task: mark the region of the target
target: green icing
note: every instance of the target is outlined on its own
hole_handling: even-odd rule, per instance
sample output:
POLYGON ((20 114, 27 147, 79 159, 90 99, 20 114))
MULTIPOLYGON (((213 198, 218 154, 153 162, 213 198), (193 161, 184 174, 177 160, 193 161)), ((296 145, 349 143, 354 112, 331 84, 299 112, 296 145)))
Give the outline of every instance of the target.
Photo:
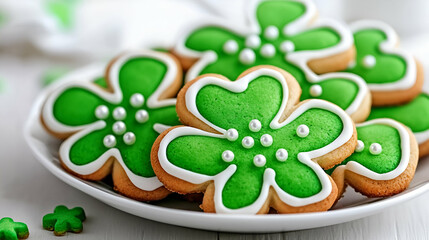
POLYGON ((403 105, 394 106, 386 107, 373 107, 369 116, 368 119, 385 118, 391 118, 396 120, 411 128, 412 132, 420 132, 425 131, 429 129, 429 97, 426 93, 422 93, 410 102, 403 105))
MULTIPOLYGON (((82 88, 76 87, 69 88, 59 95, 54 104, 53 111, 56 120, 68 126, 79 126, 93 123, 98 120, 95 115, 95 110, 98 106, 103 105, 107 106, 110 113, 108 118, 104 120, 106 123, 106 127, 92 132, 79 139, 70 149, 70 158, 73 163, 77 165, 85 165, 92 162, 109 149, 103 145, 103 138, 109 134, 113 134, 112 127, 116 120, 113 119, 112 112, 116 107, 121 106, 126 110, 127 116, 123 121, 125 124, 128 132, 133 132, 136 137, 136 142, 131 145, 127 145, 123 140, 122 135, 115 135, 117 143, 115 147, 119 149, 125 164, 132 172, 140 176, 147 177, 151 177, 155 176, 150 163, 150 153, 152 145, 158 134, 153 128, 154 124, 158 123, 173 126, 180 124, 175 110, 175 106, 170 106, 150 109, 146 104, 148 99, 158 88, 163 80, 168 67, 163 62, 150 58, 136 58, 128 61, 121 68, 119 74, 119 86, 124 98, 120 104, 113 104, 104 100, 94 93, 82 88), (145 99, 144 105, 139 108, 132 107, 129 101, 131 96, 136 93, 141 93, 145 99), (149 115, 148 121, 144 123, 138 123, 135 119, 136 112, 142 109, 146 110, 149 115)), ((106 82, 103 78, 96 78, 95 83, 103 88, 107 87, 106 82)))
POLYGON ((74 14, 75 6, 77 2, 76 0, 48 0, 46 4, 46 7, 47 11, 55 17, 61 25, 61 27, 65 29, 69 29, 73 26, 74 18, 74 14))
POLYGON ((44 216, 42 222, 44 229, 49 230, 53 230, 56 235, 64 235, 68 231, 78 233, 83 230, 83 225, 82 223, 86 218, 84 210, 80 207, 76 207, 72 209, 68 209, 66 206, 60 205, 55 208, 54 213, 51 213, 44 216))
MULTIPOLYGON (((262 44, 254 50, 255 56, 255 62, 249 65, 244 64, 239 61, 239 56, 241 49, 245 48, 245 41, 247 36, 236 33, 227 29, 216 26, 204 26, 193 31, 187 38, 185 42, 185 47, 198 52, 212 51, 216 53, 218 57, 216 61, 206 64, 199 74, 214 73, 221 74, 234 81, 244 71, 251 67, 261 65, 271 65, 276 66, 285 70, 292 74, 297 80, 303 90, 301 100, 313 98, 309 93, 309 89, 313 84, 309 82, 302 69, 285 59, 286 54, 281 52, 281 43, 287 40, 293 42, 296 52, 310 50, 323 50, 334 46, 341 41, 340 36, 336 30, 328 27, 323 27, 307 30, 295 35, 285 36, 282 32, 284 26, 289 24, 303 15, 306 11, 305 6, 301 3, 297 2, 280 0, 281 1, 274 0, 270 1, 264 1, 259 4, 256 11, 256 17, 261 29, 260 39, 262 44), (271 44, 276 48, 276 53, 273 57, 267 58, 261 55, 261 47, 265 44, 271 44), (271 40, 264 37, 264 30, 270 26, 276 26, 279 30, 279 37, 271 40), (227 53, 223 50, 223 46, 229 40, 234 40, 238 46, 238 51, 232 54, 227 53)), ((318 84, 322 86, 323 92, 321 96, 315 97, 330 101, 340 106, 345 109, 353 102, 359 90, 358 86, 353 82, 347 79, 330 79, 318 84)))
POLYGON ((269 76, 262 76, 252 81, 244 92, 240 93, 230 92, 218 86, 210 85, 204 87, 198 92, 196 101, 197 107, 202 116, 212 123, 225 129, 234 128, 239 131, 239 138, 235 141, 205 136, 199 136, 187 135, 176 138, 167 146, 167 156, 170 162, 176 166, 197 173, 213 176, 225 170, 231 163, 237 165, 237 170, 227 182, 222 193, 223 202, 226 207, 236 209, 250 205, 257 199, 260 193, 265 169, 270 168, 276 172, 275 180, 281 189, 294 196, 302 198, 313 196, 321 191, 321 184, 315 172, 297 159, 298 153, 310 151, 324 147, 333 141, 341 134, 343 126, 340 118, 331 112, 320 109, 309 109, 286 126, 275 130, 270 128, 269 124, 280 109, 281 101, 283 97, 280 83, 269 76), (307 125, 311 131, 305 139, 297 136, 296 129, 301 124, 307 125), (287 149, 289 157, 285 162, 278 161, 275 156, 276 151, 281 148, 287 149), (252 119, 258 119, 262 124, 261 130, 255 133, 249 130, 248 125, 252 119), (262 167, 254 166, 253 159, 256 154, 263 154, 268 162, 262 167), (273 138, 273 144, 269 147, 263 147, 260 142, 262 134, 270 134, 273 138), (255 142, 254 146, 246 150, 241 143, 244 136, 251 136, 255 142), (229 163, 223 161, 221 155, 227 149, 234 153, 234 160, 229 163))
POLYGON ((401 141, 399 133, 397 129, 388 125, 378 124, 373 124, 365 126, 357 127, 357 131, 358 139, 362 141, 365 147, 362 152, 355 152, 340 164, 332 169, 326 171, 331 174, 336 167, 340 165, 344 165, 351 161, 357 162, 372 171, 380 174, 389 172, 397 168, 401 159, 401 141), (382 147, 382 152, 378 155, 374 155, 370 153, 369 148, 372 143, 379 143, 382 147))
POLYGON ((0 219, 0 239, 3 240, 13 240, 24 239, 28 238, 29 234, 29 231, 27 225, 23 223, 19 222, 15 222, 10 218, 7 217, 0 219))
POLYGON ((404 59, 399 55, 383 53, 380 49, 380 44, 386 41, 387 37, 383 31, 369 28, 361 30, 354 33, 355 44, 357 52, 356 57, 356 65, 352 68, 347 69, 348 72, 354 73, 360 76, 368 83, 374 84, 379 83, 391 83, 402 79, 406 72, 406 67, 407 65, 404 59), (375 56, 376 62, 375 66, 369 67, 364 66, 363 61, 364 57, 369 55, 375 56))

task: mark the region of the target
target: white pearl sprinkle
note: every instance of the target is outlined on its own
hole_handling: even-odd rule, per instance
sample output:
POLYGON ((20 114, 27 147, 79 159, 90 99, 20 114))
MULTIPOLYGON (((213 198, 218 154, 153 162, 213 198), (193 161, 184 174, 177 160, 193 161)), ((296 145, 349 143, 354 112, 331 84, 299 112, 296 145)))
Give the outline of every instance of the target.
POLYGON ((256 57, 254 51, 248 48, 246 48, 242 50, 239 55, 239 59, 242 64, 249 65, 253 63, 254 63, 256 57))
POLYGON ((282 149, 278 149, 276 152, 276 158, 277 160, 282 162, 286 161, 288 157, 288 153, 286 149, 280 148, 282 149))
POLYGON ((319 97, 322 93, 322 87, 320 85, 314 84, 316 85, 312 85, 310 88, 310 95, 313 97, 319 97))
POLYGON ((299 125, 296 130, 297 135, 302 138, 307 137, 309 133, 309 129, 307 125, 301 124, 303 125, 299 125))
POLYGON ((245 41, 245 45, 246 47, 255 49, 259 47, 261 43, 261 38, 260 40, 259 36, 255 35, 251 35, 247 37, 245 41))
POLYGON ((358 139, 357 144, 355 148, 355 152, 362 152, 364 150, 364 146, 365 146, 363 142, 360 140, 359 141, 358 139))
POLYGON ((135 115, 135 118, 137 122, 142 123, 146 122, 149 118, 149 115, 147 111, 145 110, 138 110, 135 115))
POLYGON ((375 66, 376 62, 376 58, 372 55, 366 55, 363 59, 362 61, 362 65, 367 68, 371 68, 375 66))
POLYGON ((238 45, 236 41, 234 40, 228 40, 228 42, 227 40, 223 46, 223 49, 225 53, 229 54, 233 54, 237 52, 238 50, 238 45))
POLYGON ((260 141, 262 146, 267 147, 271 146, 273 142, 273 139, 271 135, 269 134, 265 134, 261 136, 260 141))
POLYGON ((222 160, 226 162, 232 162, 234 159, 234 153, 232 151, 228 150, 227 150, 223 152, 222 155, 222 160))
POLYGON ((131 106, 135 107, 133 108, 138 108, 142 106, 144 102, 144 97, 143 95, 139 93, 136 93, 131 96, 130 101, 131 106))
POLYGON ((247 136, 243 138, 242 141, 242 145, 244 148, 249 149, 253 147, 254 145, 254 139, 251 137, 249 136, 247 136))
POLYGON ((109 148, 113 148, 116 144, 116 140, 115 136, 111 135, 106 135, 103 140, 103 143, 105 147, 109 148))
POLYGON ((225 134, 226 138, 230 141, 234 141, 237 140, 239 135, 237 130, 233 128, 229 129, 228 129, 225 134))
POLYGON ((136 138, 135 134, 131 132, 126 132, 128 133, 124 134, 123 139, 124 143, 128 145, 131 145, 135 143, 136 139, 136 138))
POLYGON ((250 121, 249 124, 249 128, 252 132, 256 132, 260 131, 260 130, 262 126, 260 121, 256 119, 254 119, 250 121))
POLYGON ((283 41, 280 46, 280 51, 284 53, 289 53, 294 51, 295 49, 294 43, 292 41, 288 40, 284 41, 283 41))
POLYGON ((105 105, 101 105, 97 107, 95 111, 95 116, 99 119, 106 119, 108 117, 109 113, 109 109, 105 105))
POLYGON ((268 39, 273 40, 277 38, 278 38, 279 34, 279 29, 277 27, 270 25, 272 26, 268 26, 265 30, 264 33, 265 38, 268 39))
POLYGON ((274 56, 276 52, 276 51, 275 47, 271 44, 264 44, 260 50, 261 57, 262 56, 266 58, 270 58, 274 56))
POLYGON ((113 112, 113 118, 116 120, 124 120, 126 117, 126 112, 124 108, 122 107, 116 107, 113 112))
POLYGON ((372 155, 379 155, 382 151, 382 146, 378 143, 372 143, 370 146, 369 150, 372 155))
POLYGON ((119 135, 123 134, 126 130, 126 126, 124 122, 120 121, 118 121, 114 123, 112 127, 112 130, 115 134, 119 135))
POLYGON ((266 163, 266 159, 264 155, 260 154, 259 154, 255 156, 253 160, 255 166, 259 167, 263 167, 266 163))

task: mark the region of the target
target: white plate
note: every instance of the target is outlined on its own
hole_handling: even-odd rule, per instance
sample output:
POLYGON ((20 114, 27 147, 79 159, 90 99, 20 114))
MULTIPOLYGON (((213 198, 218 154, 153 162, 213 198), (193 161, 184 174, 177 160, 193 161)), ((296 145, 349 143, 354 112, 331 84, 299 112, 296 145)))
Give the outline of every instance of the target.
MULTIPOLYGON (((34 154, 43 166, 64 182, 109 205, 125 212, 147 219, 180 226, 209 230, 235 232, 277 232, 306 229, 327 226, 350 221, 368 216, 379 212, 386 208, 409 200, 429 190, 428 176, 429 168, 429 161, 420 161, 415 177, 407 190, 400 194, 387 198, 368 199, 348 188, 344 196, 333 209, 327 212, 294 214, 246 215, 211 214, 200 211, 196 203, 191 203, 179 199, 171 198, 152 204, 139 202, 120 195, 114 192, 110 186, 102 182, 92 182, 84 181, 69 174, 61 168, 58 158, 58 149, 60 141, 49 135, 41 125, 39 113, 44 100, 48 93, 62 82, 58 82, 42 92, 33 107, 24 130, 25 137, 34 154)), ((100 69, 100 65, 87 68, 92 72, 95 68, 100 69)))

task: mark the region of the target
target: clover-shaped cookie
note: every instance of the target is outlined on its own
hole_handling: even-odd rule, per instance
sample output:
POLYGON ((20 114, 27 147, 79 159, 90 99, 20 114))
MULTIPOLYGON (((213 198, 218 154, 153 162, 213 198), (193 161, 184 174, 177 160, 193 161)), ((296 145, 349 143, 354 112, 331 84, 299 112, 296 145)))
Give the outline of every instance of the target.
POLYGON ((385 105, 395 105, 407 102, 411 100, 419 94, 423 84, 423 70, 421 65, 415 60, 411 54, 399 48, 399 39, 393 28, 383 22, 368 20, 363 20, 354 23, 350 26, 354 33, 354 37, 356 49, 356 59, 352 62, 347 71, 361 76, 367 83, 372 95, 372 104, 376 106, 385 105))
POLYGON ((410 128, 414 134, 419 145, 419 153, 420 157, 425 156, 429 154, 429 93, 422 92, 415 98, 410 102, 405 104, 396 106, 380 107, 373 107, 369 116, 368 119, 387 118, 391 118, 396 120, 400 122, 410 128))
POLYGON ((405 126, 398 122, 391 119, 376 119, 357 125, 358 143, 353 154, 339 165, 328 171, 336 183, 340 193, 339 196, 344 192, 347 184, 351 185, 355 190, 370 197, 384 197, 396 194, 406 189, 413 178, 418 161, 418 146, 414 136, 405 126))
POLYGON ((270 66, 262 66, 249 69, 233 82, 215 74, 206 74, 186 84, 178 94, 177 111, 181 120, 186 126, 171 128, 160 135, 154 144, 152 151, 152 166, 159 179, 170 190, 181 193, 205 192, 201 208, 207 212, 234 213, 267 213, 271 206, 280 213, 320 211, 329 209, 337 196, 336 186, 322 168, 329 168, 341 162, 353 152, 356 142, 356 135, 353 122, 347 114, 338 106, 322 100, 310 100, 297 104, 300 96, 300 88, 293 76, 283 70, 270 66))
POLYGON ((0 240, 10 240, 27 239, 29 235, 29 231, 27 225, 21 222, 15 222, 10 218, 6 217, 1 219, 0 220, 0 240))
POLYGON ((156 178, 150 163, 150 152, 152 145, 159 133, 171 125, 176 126, 179 122, 175 109, 176 98, 170 98, 175 96, 181 84, 181 70, 176 61, 169 54, 148 51, 125 54, 117 58, 108 66, 105 81, 99 80, 103 70, 99 68, 91 68, 84 70, 80 70, 66 78, 63 84, 56 88, 47 99, 42 111, 42 120, 47 129, 56 136, 66 139, 60 146, 59 156, 63 167, 70 172, 84 179, 93 180, 99 180, 112 172, 114 188, 123 194, 139 200, 154 200, 163 198, 169 193, 156 178), (97 85, 90 81, 98 78, 97 85))
POLYGON ((253 1, 248 13, 248 26, 242 27, 235 26, 229 22, 209 21, 202 21, 185 32, 174 50, 184 63, 198 61, 187 71, 186 80, 189 81, 202 74, 209 73, 221 74, 230 79, 235 79, 245 70, 253 66, 262 65, 273 65, 289 72, 296 78, 302 89, 301 100, 312 98, 323 99, 334 103, 347 111, 355 121, 362 121, 366 119, 370 109, 370 94, 365 82, 357 75, 345 73, 336 73, 316 75, 327 72, 344 70, 354 57, 354 51, 352 35, 347 28, 334 21, 319 21, 313 24, 314 20, 317 16, 317 10, 311 1, 267 0, 253 1))
POLYGON ((55 235, 60 236, 65 235, 67 231, 71 232, 78 233, 82 232, 83 228, 83 224, 82 223, 86 218, 84 210, 80 207, 76 207, 72 209, 69 209, 65 206, 61 205, 56 207, 53 213, 46 214, 43 218, 42 222, 43 228, 54 232, 55 235))

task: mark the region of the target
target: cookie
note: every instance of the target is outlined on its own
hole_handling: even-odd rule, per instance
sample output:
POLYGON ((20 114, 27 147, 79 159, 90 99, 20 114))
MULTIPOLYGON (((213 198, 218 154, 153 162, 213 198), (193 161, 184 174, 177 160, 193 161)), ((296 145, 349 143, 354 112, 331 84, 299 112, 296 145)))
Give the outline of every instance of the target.
POLYGON ((105 78, 102 77, 103 68, 90 68, 79 71, 62 79, 63 84, 57 87, 47 98, 42 111, 42 121, 47 130, 55 136, 65 139, 59 150, 59 156, 62 166, 69 172, 83 179, 90 180, 100 180, 112 173, 114 189, 122 194, 135 199, 146 201, 162 199, 169 194, 155 176, 150 163, 150 151, 153 143, 158 135, 165 129, 180 123, 175 110, 176 99, 174 98, 181 85, 181 68, 177 61, 169 54, 149 51, 142 51, 121 55, 112 61, 107 68, 105 78))
POLYGON ((299 103, 300 93, 299 85, 292 75, 278 68, 271 66, 259 66, 250 69, 240 75, 236 81, 231 81, 220 75, 210 74, 203 75, 185 85, 178 94, 177 112, 184 126, 177 126, 162 133, 155 142, 152 149, 151 158, 153 169, 161 182, 172 191, 184 194, 205 192, 201 208, 206 212, 226 213, 265 214, 272 208, 281 213, 324 211, 330 208, 337 197, 337 187, 330 177, 323 171, 341 162, 353 153, 357 141, 353 120, 339 107, 324 100, 307 100, 299 103))
POLYGON ((380 107, 373 107, 369 116, 368 119, 387 118, 391 118, 396 120, 400 122, 410 128, 414 134, 417 141, 419 145, 419 156, 421 157, 425 156, 429 154, 429 93, 422 92, 414 99, 410 102, 405 104, 396 106, 380 107))
POLYGON ((53 231, 56 236, 63 236, 68 232, 79 233, 83 231, 83 225, 82 223, 86 218, 84 210, 80 207, 76 207, 72 209, 68 209, 66 206, 60 205, 55 208, 54 213, 50 213, 45 215, 42 220, 42 224, 44 229, 48 230, 53 231))
POLYGON ((346 73, 337 73, 321 74, 327 72, 345 70, 355 56, 352 33, 346 27, 332 20, 323 20, 313 23, 318 14, 312 1, 266 0, 260 0, 247 9, 249 27, 235 26, 229 22, 209 21, 202 21, 195 26, 190 27, 179 40, 174 50, 184 65, 192 65, 184 78, 189 81, 202 74, 211 73, 220 74, 230 79, 236 79, 242 72, 251 67, 259 65, 272 65, 287 71, 296 78, 302 89, 301 100, 316 98, 333 102, 345 110, 357 122, 364 121, 369 113, 371 104, 370 93, 364 81, 357 75, 346 73))
POLYGON ((402 104, 410 101, 418 95, 422 89, 424 76, 422 67, 414 58, 410 53, 398 47, 399 45, 399 40, 398 36, 392 27, 380 21, 363 20, 354 23, 350 26, 353 31, 356 49, 356 59, 352 62, 347 71, 361 76, 367 83, 372 95, 372 103, 374 106, 395 105, 402 104))
POLYGON ((377 119, 356 125, 358 137, 358 143, 353 154, 335 168, 329 171, 337 186, 340 193, 339 196, 344 192, 347 185, 351 186, 357 191, 369 197, 387 197, 402 192, 407 188, 414 176, 418 160, 418 145, 411 131, 406 127, 400 123, 391 119, 377 119))
POLYGON ((5 218, 0 219, 0 240, 10 240, 27 239, 29 235, 29 231, 27 226, 25 223, 19 222, 14 222, 12 218, 7 217, 3 217, 5 218))

